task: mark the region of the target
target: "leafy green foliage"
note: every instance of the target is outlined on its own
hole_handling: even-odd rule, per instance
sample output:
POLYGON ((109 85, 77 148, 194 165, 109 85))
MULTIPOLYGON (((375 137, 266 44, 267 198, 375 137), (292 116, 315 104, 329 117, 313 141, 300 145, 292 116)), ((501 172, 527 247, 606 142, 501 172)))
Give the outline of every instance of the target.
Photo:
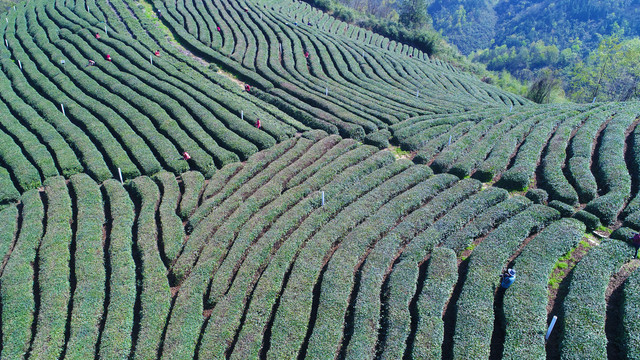
POLYGON ((633 248, 623 242, 616 240, 605 240, 599 245, 590 250, 574 269, 569 287, 569 291, 563 305, 564 316, 561 321, 562 339, 560 348, 561 354, 561 359, 581 359, 585 357, 596 359, 607 359, 607 338, 605 332, 605 319, 606 313, 605 292, 610 280, 611 275, 617 271, 622 264, 632 256, 633 248))
POLYGON ((512 286, 505 292, 503 306, 506 329, 505 343, 503 358, 508 359, 520 359, 524 357, 535 359, 546 359, 545 343, 543 334, 547 327, 548 279, 553 269, 557 259, 566 253, 578 243, 582 237, 585 229, 581 223, 575 220, 563 219, 552 223, 536 236, 516 259, 514 268, 517 272, 517 283, 512 286))

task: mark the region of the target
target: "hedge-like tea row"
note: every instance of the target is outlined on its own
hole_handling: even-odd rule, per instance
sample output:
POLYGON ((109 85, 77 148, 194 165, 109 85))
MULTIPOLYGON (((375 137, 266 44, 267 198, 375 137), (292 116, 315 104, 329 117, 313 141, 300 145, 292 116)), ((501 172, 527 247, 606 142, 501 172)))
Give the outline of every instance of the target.
MULTIPOLYGON (((417 102, 413 91, 406 88, 405 84, 410 83, 412 88, 425 86, 423 79, 430 77, 435 69, 445 67, 426 63, 430 72, 424 72, 413 64, 405 69, 394 66, 394 62, 382 55, 390 53, 376 48, 360 47, 359 42, 368 41, 367 36, 361 37, 354 34, 347 48, 344 37, 317 31, 315 26, 297 26, 297 20, 312 21, 311 17, 296 13, 301 9, 292 9, 293 13, 284 14, 282 4, 278 4, 279 10, 270 4, 237 3, 220 0, 214 2, 212 8, 188 1, 182 3, 156 2, 155 6, 163 13, 162 18, 179 37, 200 53, 205 54, 255 85, 280 97, 285 93, 304 99, 312 108, 288 98, 296 104, 288 110, 291 114, 297 108, 305 108, 312 113, 320 114, 315 109, 328 112, 349 122, 345 123, 335 118, 331 121, 341 127, 343 133, 358 136, 359 129, 350 128, 352 123, 364 127, 366 132, 374 131, 386 122, 394 121, 390 110, 402 111, 409 103, 417 109, 426 109, 425 105, 417 102), (244 69, 254 69, 260 74, 259 78, 244 69), (377 101, 388 104, 387 108, 378 106, 377 101), (301 56, 304 51, 309 51, 309 58, 301 56), (371 86, 370 81, 375 80, 380 86, 371 86), (325 88, 331 88, 328 96, 324 92, 325 88), (361 58, 360 49, 366 55, 361 58), (277 89, 272 89, 272 84, 276 84, 277 89), (213 31, 218 26, 221 31, 213 31), (382 122, 372 126, 377 120, 382 122)), ((446 104, 450 107, 454 102, 447 103, 457 89, 475 100, 507 102, 510 95, 495 95, 482 83, 469 84, 469 79, 459 80, 455 76, 447 74, 431 81, 429 87, 433 89, 445 83, 451 87, 445 96, 434 94, 430 102, 446 104)), ((398 54, 406 55, 410 51, 406 48, 398 54)))
MULTIPOLYGON (((280 184, 271 184, 277 188, 267 187, 264 199, 255 199, 251 202, 243 203, 254 193, 260 190, 261 186, 265 185, 276 174, 304 152, 311 145, 310 141, 300 140, 282 143, 279 147, 282 155, 276 160, 269 163, 258 157, 254 166, 244 166, 247 170, 244 175, 253 167, 260 169, 266 166, 265 170, 247 181, 231 199, 225 203, 225 207, 215 209, 219 211, 207 215, 211 217, 208 221, 201 222, 195 229, 185 246, 181 256, 171 270, 177 279, 182 279, 194 264, 195 260, 199 257, 203 250, 203 246, 207 244, 218 226, 230 226, 225 223, 230 215, 235 214, 235 219, 240 222, 231 228, 233 232, 237 232, 238 228, 256 211, 279 194, 282 189, 280 184), (290 148, 284 147, 286 145, 294 145, 290 148), (283 154, 284 150, 289 150, 283 154)), ((224 244, 224 240, 220 238, 215 239, 224 244)), ((277 151, 271 151, 271 156, 276 155, 277 151)), ((215 198, 209 202, 215 202, 215 198)))
POLYGON ((109 302, 106 310, 103 331, 101 335, 98 351, 98 356, 105 359, 112 358, 125 358, 129 356, 132 344, 132 331, 134 327, 134 315, 136 296, 136 265, 132 254, 133 244, 133 230, 135 217, 134 205, 126 191, 119 182, 112 180, 107 180, 102 185, 105 202, 105 209, 109 209, 106 216, 108 222, 109 236, 105 245, 109 256, 105 259, 107 268, 111 270, 108 284, 109 294, 109 302))
POLYGON ((513 165, 504 173, 500 179, 499 185, 508 189, 522 190, 528 187, 536 169, 538 159, 540 158, 542 151, 548 140, 555 130, 557 126, 563 122, 568 114, 557 115, 543 122, 538 123, 526 137, 523 144, 518 149, 513 165))
POLYGON ((585 210, 599 217, 604 224, 608 225, 614 223, 624 204, 631 195, 631 177, 627 168, 624 151, 625 143, 625 132, 638 116, 638 108, 632 107, 618 113, 614 116, 603 131, 601 144, 598 150, 596 168, 598 172, 596 176, 604 194, 588 203, 585 210))
POLYGON ((65 332, 71 295, 70 277, 73 273, 70 267, 70 251, 73 244, 71 224, 72 216, 72 207, 71 200, 63 177, 59 176, 49 179, 45 182, 46 206, 46 228, 38 250, 38 265, 39 271, 37 275, 38 287, 40 291, 40 305, 38 313, 36 332, 32 342, 32 358, 41 359, 56 358, 61 356, 65 342, 65 332))
POLYGON ((562 335, 562 340, 560 345, 561 359, 607 359, 607 338, 605 332, 605 324, 606 310, 605 293, 611 277, 633 254, 633 248, 624 242, 613 240, 604 240, 600 245, 590 250, 576 266, 573 271, 567 295, 563 303, 564 319, 561 323, 562 335))
POLYGON ((563 172, 563 167, 567 157, 566 150, 569 139, 573 130, 581 126, 591 114, 587 113, 573 116, 559 126, 549 141, 546 152, 541 160, 541 177, 539 186, 547 191, 551 200, 558 200, 566 203, 570 205, 576 205, 579 199, 577 193, 570 184, 563 172))
POLYGON ((588 202, 596 197, 598 186, 595 178, 590 169, 590 160, 595 147, 594 140, 599 129, 609 120, 612 115, 612 110, 605 111, 589 117, 581 127, 577 131, 571 141, 568 152, 572 156, 567 160, 568 173, 581 202, 583 203, 588 202))
MULTIPOLYGON (((390 359, 402 357, 405 351, 406 341, 410 331, 410 324, 411 318, 409 305, 413 298, 423 290, 417 288, 420 262, 424 260, 435 246, 446 239, 450 234, 463 226, 486 209, 506 199, 508 195, 505 190, 497 188, 491 188, 470 197, 451 210, 422 233, 418 235, 409 243, 396 261, 383 290, 386 301, 382 304, 386 314, 386 319, 382 319, 385 329, 382 335, 382 344, 378 344, 382 351, 382 357, 390 359)), ((477 183, 477 180, 462 180, 477 183)))
POLYGON ((103 304, 105 300, 105 279, 106 279, 102 241, 105 218, 101 192, 97 184, 85 174, 77 174, 72 177, 70 191, 72 195, 76 210, 75 223, 77 227, 74 240, 75 248, 74 258, 76 286, 72 295, 73 303, 71 318, 69 339, 66 348, 66 358, 75 359, 85 359, 94 355, 98 334, 99 323, 103 315, 103 304))
POLYGON ((163 331, 170 306, 170 291, 165 268, 159 253, 157 242, 158 237, 156 219, 157 204, 159 200, 159 190, 155 183, 149 177, 138 177, 130 183, 130 195, 138 205, 138 211, 136 221, 134 225, 135 237, 134 254, 137 270, 140 274, 136 276, 137 283, 136 302, 141 305, 135 307, 134 322, 133 344, 135 358, 152 358, 156 356, 162 339, 163 331))
POLYGON ((439 218, 458 204, 478 191, 478 183, 473 181, 455 182, 457 178, 452 175, 439 175, 434 178, 435 185, 433 194, 439 194, 424 206, 410 214, 388 234, 375 245, 361 269, 360 290, 356 297, 354 306, 353 333, 345 351, 347 357, 354 356, 374 357, 376 350, 376 344, 380 327, 381 299, 380 294, 384 282, 388 276, 388 268, 396 259, 404 244, 410 241, 419 233, 427 229, 439 218))
POLYGON ((436 359, 442 357, 442 342, 444 338, 444 323, 442 319, 445 306, 458 279, 457 261, 455 252, 445 247, 437 247, 432 252, 429 261, 425 281, 417 302, 417 327, 413 343, 408 345, 413 359, 436 359))
MULTIPOLYGON (((306 243, 310 237, 334 215, 360 196, 369 191, 390 174, 380 174, 376 176, 376 168, 393 169, 393 160, 387 152, 380 152, 375 155, 348 169, 334 179, 335 186, 325 186, 326 199, 330 199, 325 206, 305 219, 304 223, 291 234, 281 247, 272 263, 280 264, 274 270, 271 265, 266 271, 271 275, 263 274, 260 281, 267 283, 262 285, 259 282, 253 296, 264 296, 264 291, 259 289, 263 286, 277 286, 276 292, 278 292, 283 276, 280 272, 285 272, 291 261, 295 261, 297 252, 302 243, 306 243), (356 178, 370 179, 375 181, 353 183, 356 178), (282 269, 280 265, 288 266, 282 269)), ((201 349, 208 357, 215 356, 222 350, 220 342, 213 340, 201 349)), ((317 174, 309 180, 311 184, 319 182, 323 183, 330 180, 332 173, 328 171, 317 174)), ((259 301, 254 298, 252 303, 262 307, 271 307, 274 300, 272 289, 267 292, 273 295, 263 301, 259 301)), ((204 339, 218 338, 214 326, 208 328, 204 339)), ((320 206, 320 197, 314 197, 313 206, 320 206)), ((269 320, 263 316, 257 316, 256 320, 265 323, 269 320)), ((261 331, 261 327, 246 330, 254 331, 261 331)))
POLYGON ((346 231, 365 219, 391 198, 404 190, 404 186, 410 186, 410 182, 406 183, 396 183, 396 174, 401 173, 398 177, 402 178, 402 172, 410 165, 404 162, 393 162, 364 177, 350 189, 327 189, 326 193, 331 200, 329 204, 336 198, 352 196, 359 194, 356 201, 343 210, 344 215, 336 218, 324 225, 322 230, 309 239, 306 246, 301 250, 294 265, 289 278, 289 284, 280 298, 280 304, 276 313, 272 329, 272 345, 269 350, 270 356, 281 357, 289 357, 297 353, 304 338, 303 330, 307 330, 308 320, 312 309, 313 289, 320 274, 324 257, 329 255, 329 251, 333 243, 340 242, 346 231), (363 196, 362 191, 370 191, 363 196), (334 193, 343 190, 338 194, 334 193))
MULTIPOLYGON (((320 156, 325 145, 321 142, 308 149, 310 142, 299 140, 294 147, 251 179, 226 201, 237 204, 238 197, 246 198, 241 205, 232 207, 235 211, 220 226, 202 253, 190 276, 186 280, 178 296, 174 310, 175 320, 169 324, 166 341, 167 349, 164 353, 169 357, 193 352, 199 328, 191 322, 189 330, 185 331, 186 319, 195 319, 201 316, 200 303, 205 290, 206 280, 203 276, 215 272, 210 284, 207 304, 216 305, 208 329, 215 329, 215 336, 225 336, 226 331, 234 331, 243 309, 231 304, 244 303, 245 291, 241 284, 245 281, 251 281, 250 275, 239 278, 238 273, 266 265, 253 262, 253 255, 247 250, 259 248, 255 241, 262 242, 264 238, 259 235, 268 228, 268 224, 297 203, 314 188, 296 187, 278 198, 287 179, 296 171, 312 162, 320 156), (218 324, 218 312, 226 313, 224 322, 218 324), (300 156, 300 150, 307 151, 300 156), (236 291, 236 285, 241 287, 236 291), (238 279, 232 284, 233 279, 238 279)), ((287 230, 279 227, 275 230, 282 236, 287 230)), ((191 237, 201 234, 198 226, 191 237)), ((298 220, 301 216, 294 211, 293 218, 298 220)), ((271 236, 266 236, 268 241, 277 241, 271 236)), ((287 221, 289 228, 297 223, 287 221)), ((258 164, 248 164, 247 168, 254 167, 258 164)), ((300 206, 309 210, 309 204, 300 206)), ((201 223, 206 229, 210 224, 201 223)), ((213 213, 213 217, 219 217, 219 213, 213 213)), ((209 236, 205 233, 197 236, 209 236)), ((217 345, 224 346, 224 341, 217 345)), ((270 246, 265 250, 269 252, 270 246)))
POLYGON ((636 271, 630 275, 624 285, 624 298, 623 331, 624 336, 623 343, 625 346, 626 355, 628 359, 633 360, 640 359, 640 323, 637 321, 640 316, 640 271, 636 271))
POLYGON ((551 221, 559 217, 558 212, 545 206, 536 204, 514 216, 491 233, 487 237, 473 252, 469 259, 469 269, 457 305, 457 319, 455 327, 453 353, 455 358, 469 357, 474 358, 489 358, 490 344, 494 321, 494 292, 499 283, 499 275, 509 257, 518 247, 525 238, 538 231, 551 221))
MULTIPOLYGON (((167 337, 165 354, 170 357, 175 354, 187 354, 192 353, 199 327, 191 328, 191 331, 184 331, 184 326, 190 323, 184 319, 196 319, 201 316, 201 311, 197 310, 201 303, 202 294, 204 290, 202 287, 202 280, 199 275, 188 278, 183 286, 184 291, 179 292, 174 310, 175 314, 175 326, 173 320, 169 325, 167 337), (181 336, 178 338, 175 336, 181 336)), ((289 223, 288 227, 295 225, 304 214, 316 206, 312 203, 307 203, 307 205, 300 205, 302 208, 307 210, 300 213, 296 211, 299 207, 294 207, 292 211, 295 215, 291 216, 293 222, 289 223)), ((296 202, 300 195, 295 195, 287 200, 287 194, 281 201, 280 205, 275 204, 275 210, 277 214, 278 209, 285 210, 279 206, 286 206, 287 202, 292 200, 296 202)), ((223 324, 226 326, 234 326, 240 315, 238 314, 231 318, 227 317, 228 321, 223 324)), ((208 256, 214 264, 217 259, 209 254, 208 256)), ((235 288, 228 290, 230 294, 235 294, 235 288)), ((264 195, 264 192, 258 191, 255 196, 264 195)), ((219 291, 214 291, 212 295, 217 294, 216 297, 220 296, 219 291)), ((261 178, 268 180, 274 176, 267 176, 261 178)), ((247 235, 252 237, 257 234, 249 232, 247 235)), ((257 218, 258 224, 263 223, 263 220, 257 218)), ((218 246, 214 244, 209 248, 214 249, 218 246)), ((241 288, 239 293, 244 294, 244 290, 241 288)), ((256 166, 251 164, 247 164, 250 168, 256 166)), ((279 226, 277 231, 284 231, 279 226)), ((265 234, 268 240, 272 237, 265 234)), ((295 191, 299 194, 304 194, 305 190, 301 193, 295 191)), ((207 274, 202 272, 198 272, 198 274, 207 274)), ((241 280, 250 280, 244 278, 241 280)), ((211 320, 216 322, 218 320, 211 320)), ((224 275, 222 278, 226 278, 224 275)), ((242 303, 241 299, 239 302, 242 303)))
POLYGON ((161 238, 162 249, 167 262, 171 263, 177 258, 182 248, 183 241, 185 234, 181 218, 176 214, 180 196, 180 190, 178 182, 173 174, 166 172, 162 172, 155 175, 154 178, 161 192, 161 201, 158 210, 160 216, 159 223, 161 238))
MULTIPOLYGON (((318 314, 309 343, 307 355, 313 357, 325 357, 338 350, 344 326, 336 326, 336 319, 344 318, 352 291, 354 282, 353 275, 358 263, 362 261, 368 248, 373 247, 382 236, 393 228, 402 218, 418 208, 422 204, 432 195, 432 191, 425 191, 425 185, 429 182, 426 178, 433 174, 428 167, 414 167, 406 170, 422 177, 416 180, 421 182, 413 186, 413 179, 408 175, 403 179, 397 179, 408 183, 411 188, 396 196, 348 234, 341 242, 340 246, 333 255, 323 276, 322 285, 318 307, 318 314)), ((404 185, 398 184, 398 188, 404 185)))
MULTIPOLYGON (((0 354, 3 358, 23 358, 29 349, 32 335, 31 331, 36 309, 36 304, 34 294, 34 276, 38 276, 37 258, 39 243, 43 233, 44 208, 38 190, 31 190, 23 194, 21 198, 22 204, 21 214, 22 218, 22 225, 14 247, 0 277, 0 296, 2 300, 2 350, 0 354)), ((7 209, 2 212, 3 217, 8 215, 11 211, 7 209)))
POLYGON ((198 204, 201 192, 204 186, 204 178, 201 173, 193 171, 181 174, 182 184, 184 190, 178 209, 178 215, 183 219, 188 218, 196 208, 198 204))
POLYGON ((458 254, 467 249, 476 238, 484 236, 489 232, 511 217, 522 211, 532 204, 530 201, 523 197, 518 196, 516 197, 511 197, 487 209, 481 214, 474 218, 472 222, 467 225, 446 238, 442 245, 452 249, 458 254))
POLYGON ((10 205, 0 211, 0 256, 8 258, 10 254, 13 242, 16 240, 15 237, 17 233, 18 210, 16 205, 10 205))
POLYGON ((514 268, 517 272, 517 282, 505 292, 503 303, 505 324, 505 335, 503 355, 503 359, 546 359, 546 355, 544 335, 547 327, 548 279, 558 259, 572 249, 581 239, 585 230, 584 224, 572 219, 562 219, 552 223, 529 242, 522 252, 515 260, 514 268))

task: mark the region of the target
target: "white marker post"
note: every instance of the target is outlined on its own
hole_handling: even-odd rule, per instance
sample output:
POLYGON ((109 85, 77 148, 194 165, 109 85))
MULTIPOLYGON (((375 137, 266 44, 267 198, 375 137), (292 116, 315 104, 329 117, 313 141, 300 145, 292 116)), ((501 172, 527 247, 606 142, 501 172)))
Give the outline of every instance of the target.
POLYGON ((325 87, 325 96, 328 96, 328 87, 325 87))
POLYGON ((511 104, 509 112, 512 112, 513 106, 513 104, 511 104))
POLYGON ((123 180, 122 173, 120 168, 118 168, 119 177, 121 182, 121 184, 123 184, 123 180))
POLYGON ((19 66, 22 71, 22 65, 20 60, 18 60, 19 66))
POLYGON ((596 97, 594 97, 592 103, 595 103, 596 97))
POLYGON ((451 145, 452 137, 452 135, 450 135, 448 143, 449 147, 451 145))
POLYGON ((241 120, 244 120, 244 112, 242 109, 241 114, 241 120))
POLYGON ((107 26, 105 23, 105 35, 108 36, 108 33, 107 26))
POLYGON ((89 6, 87 3, 86 10, 87 12, 91 12, 89 10, 89 6))
POLYGON ((150 64, 153 65, 153 55, 150 55, 150 64))
POLYGON ((555 324, 557 320, 557 316, 553 316, 552 320, 550 324, 547 332, 545 337, 545 341, 548 341, 549 338, 555 324))
POLYGON ((64 106, 61 102, 60 106, 61 104, 61 110, 64 116, 65 115, 66 117, 65 109, 64 111, 64 106))
POLYGON ((279 43, 279 52, 282 53, 282 45, 283 44, 279 43))
POLYGON ((417 90, 416 92, 416 96, 418 99, 419 95, 419 90, 417 90))
POLYGON ((326 205, 325 204, 325 194, 323 190, 322 192, 322 206, 326 205))
POLYGON ((5 44, 7 48, 9 48, 8 41, 9 40, 5 39, 5 44))

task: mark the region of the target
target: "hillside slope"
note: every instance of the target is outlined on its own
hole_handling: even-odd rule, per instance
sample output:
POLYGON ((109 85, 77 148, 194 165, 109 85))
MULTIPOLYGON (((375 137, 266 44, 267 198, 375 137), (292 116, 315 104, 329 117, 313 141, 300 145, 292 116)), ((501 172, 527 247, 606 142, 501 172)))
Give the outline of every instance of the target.
POLYGON ((309 358, 589 358, 633 358, 639 345, 638 308, 629 299, 637 299, 637 259, 627 237, 640 229, 640 103, 539 106, 496 88, 412 48, 339 21, 298 1, 156 1, 152 4, 128 0, 34 1, 20 4, 0 21, 0 218, 0 358, 136 359, 309 358), (506 266, 518 270, 518 280, 508 290, 500 289, 500 273, 506 266), (560 317, 552 337, 545 343, 546 326, 553 315, 560 317))
POLYGON ((621 28, 626 36, 632 37, 640 35, 640 23, 638 19, 640 4, 634 1, 619 1, 615 0, 601 1, 560 1, 544 0, 522 1, 485 1, 471 0, 449 1, 434 0, 428 2, 428 10, 433 19, 434 28, 442 30, 445 36, 465 54, 495 45, 522 46, 541 40, 548 45, 554 44, 561 49, 569 48, 576 43, 583 44, 583 52, 595 48, 600 41, 600 37, 614 33, 621 28))

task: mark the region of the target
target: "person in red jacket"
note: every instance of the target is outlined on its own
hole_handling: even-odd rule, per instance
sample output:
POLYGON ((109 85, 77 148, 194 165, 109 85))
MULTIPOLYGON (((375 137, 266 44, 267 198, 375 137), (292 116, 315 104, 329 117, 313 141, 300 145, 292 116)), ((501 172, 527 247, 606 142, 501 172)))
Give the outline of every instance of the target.
POLYGON ((106 60, 110 62, 112 61, 111 57, 108 53, 106 56, 106 60))
POLYGON ((251 88, 249 84, 246 84, 245 86, 245 90, 246 92, 250 92, 251 88))
POLYGON ((255 125, 257 129, 260 129, 261 127, 261 123, 259 117, 256 122, 256 125, 255 125))
POLYGON ((191 156, 187 153, 189 152, 184 151, 182 154, 184 160, 187 161, 191 159, 191 156))
POLYGON ((310 52, 306 51, 304 53, 305 58, 309 59, 307 58, 309 58, 309 53, 310 52))
POLYGON ((218 25, 217 30, 219 32, 221 32, 221 29, 218 25))
POLYGON ((155 56, 159 57, 160 55, 160 51, 158 50, 156 50, 154 54, 155 54, 155 56))
POLYGON ((99 33, 96 33, 95 36, 96 39, 100 39, 100 37, 99 33))

